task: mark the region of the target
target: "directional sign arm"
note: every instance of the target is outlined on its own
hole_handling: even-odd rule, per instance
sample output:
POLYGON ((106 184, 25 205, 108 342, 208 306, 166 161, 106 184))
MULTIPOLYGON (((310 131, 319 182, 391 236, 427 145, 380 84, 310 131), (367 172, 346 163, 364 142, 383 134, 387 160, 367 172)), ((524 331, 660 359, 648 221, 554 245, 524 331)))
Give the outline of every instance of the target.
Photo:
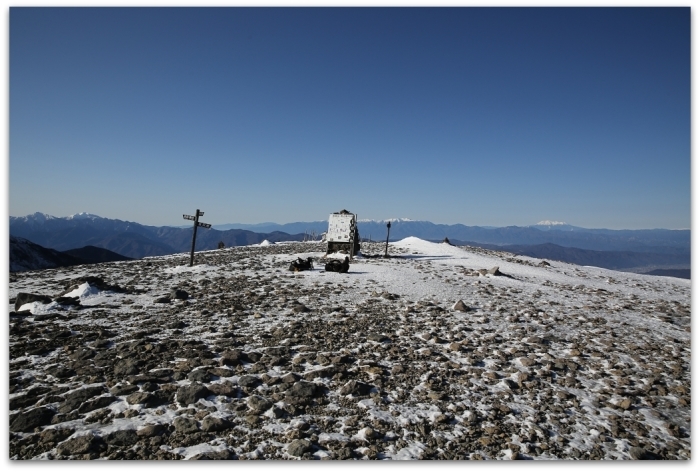
POLYGON ((210 228, 211 226, 211 224, 204 223, 198 222, 197 225, 198 226, 205 228, 210 228))
POLYGON ((193 216, 183 214, 183 219, 190 220, 195 220, 195 217, 193 216))

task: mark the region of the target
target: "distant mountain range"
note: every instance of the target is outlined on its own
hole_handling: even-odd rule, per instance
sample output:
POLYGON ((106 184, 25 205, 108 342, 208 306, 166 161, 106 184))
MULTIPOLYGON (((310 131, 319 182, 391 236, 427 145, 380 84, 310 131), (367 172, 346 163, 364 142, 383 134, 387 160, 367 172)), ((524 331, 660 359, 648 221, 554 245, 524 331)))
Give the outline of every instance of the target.
MULTIPOLYGON (((384 241, 387 234, 387 223, 391 223, 390 240, 394 241, 413 236, 423 239, 440 241, 447 237, 453 242, 503 250, 522 255, 615 269, 627 269, 641 267, 684 269, 690 267, 690 230, 671 230, 663 229, 629 230, 589 229, 554 221, 543 221, 530 226, 487 227, 437 224, 430 222, 399 218, 388 220, 361 220, 357 223, 362 240, 384 241)), ((155 227, 83 213, 62 218, 36 213, 23 217, 10 217, 10 234, 58 251, 94 246, 133 258, 164 255, 189 251, 191 246, 192 227, 155 227)), ((215 225, 212 229, 199 229, 197 237, 196 251, 215 249, 220 241, 228 247, 257 244, 265 240, 272 242, 304 240, 306 234, 319 235, 327 230, 327 220, 281 224, 272 223, 215 225)))
MULTIPOLYGON (((419 221, 404 219, 378 220, 362 220, 358 221, 358 229, 363 240, 370 238, 374 241, 386 240, 387 233, 387 223, 391 221, 390 240, 395 241, 411 236, 429 240, 441 240, 447 237, 451 240, 471 241, 485 244, 502 245, 534 245, 550 243, 561 246, 600 251, 624 251, 647 252, 666 254, 690 254, 690 230, 669 230, 665 229, 629 230, 591 229, 578 227, 559 222, 543 221, 535 225, 527 226, 489 227, 437 224, 427 221, 419 221)), ((260 232, 280 231, 290 233, 321 233, 327 230, 328 221, 313 221, 282 224, 264 223, 251 225, 239 224, 215 225, 219 229, 241 229, 260 232)))
MULTIPOLYGON (((553 261, 561 261, 579 265, 600 267, 615 270, 625 270, 644 267, 657 269, 641 272, 653 275, 665 275, 673 273, 677 278, 683 272, 673 271, 665 273, 657 271, 659 267, 671 267, 690 266, 690 259, 689 254, 668 254, 645 252, 621 251, 597 251, 561 246, 549 243, 537 245, 494 245, 475 242, 451 240, 452 244, 460 246, 464 245, 480 247, 487 249, 509 252, 514 254, 553 261)), ((690 278, 688 269, 688 277, 681 276, 681 278, 690 278)))
MULTIPOLYGON (((83 213, 67 217, 55 217, 39 213, 22 217, 10 217, 10 235, 21 237, 47 248, 64 251, 89 245, 104 248, 122 255, 134 258, 165 255, 190 251, 192 236, 192 227, 186 228, 148 226, 126 221, 104 218, 94 215, 83 213)), ((199 228, 195 247, 197 251, 215 249, 221 241, 227 246, 238 246, 256 244, 266 240, 271 242, 303 240, 304 234, 289 234, 277 231, 261 233, 237 229, 225 231, 199 228)))

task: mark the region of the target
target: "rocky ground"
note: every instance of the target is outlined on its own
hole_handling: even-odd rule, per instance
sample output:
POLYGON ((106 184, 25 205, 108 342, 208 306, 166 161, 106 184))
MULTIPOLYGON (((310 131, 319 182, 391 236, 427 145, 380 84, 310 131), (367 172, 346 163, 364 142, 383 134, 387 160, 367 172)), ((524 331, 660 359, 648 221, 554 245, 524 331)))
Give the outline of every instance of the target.
MULTIPOLYGON (((323 244, 296 243, 241 247, 198 253, 196 266, 188 267, 189 255, 183 255, 10 274, 10 458, 17 459, 690 459, 690 282, 538 260, 474 248, 459 248, 410 238, 390 245, 391 258, 357 257, 347 274, 323 272, 323 244), (291 260, 312 256, 317 261, 314 271, 289 273, 291 260)), ((363 244, 364 255, 383 254, 384 244, 363 244)))

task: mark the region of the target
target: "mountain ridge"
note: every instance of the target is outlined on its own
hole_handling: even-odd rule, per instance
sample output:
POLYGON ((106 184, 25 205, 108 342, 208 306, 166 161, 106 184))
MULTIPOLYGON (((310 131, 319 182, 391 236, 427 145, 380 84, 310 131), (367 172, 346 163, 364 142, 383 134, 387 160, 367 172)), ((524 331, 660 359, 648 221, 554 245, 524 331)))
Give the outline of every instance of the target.
MULTIPOLYGON (((393 241, 412 236, 428 240, 441 240, 446 237, 451 240, 468 241, 499 246, 529 246, 547 244, 592 251, 621 251, 669 255, 669 260, 681 256, 690 260, 690 230, 645 229, 641 230, 619 230, 582 228, 559 222, 543 221, 531 226, 484 227, 459 224, 448 225, 404 218, 395 218, 386 220, 359 220, 358 227, 362 240, 383 241, 387 238, 387 222, 391 221, 389 239, 393 241)), ((38 212, 24 217, 10 217, 10 234, 25 238, 42 246, 62 251, 88 245, 102 247, 133 258, 170 254, 189 251, 191 247, 192 227, 148 226, 133 222, 104 218, 91 214, 81 213, 67 217, 55 217, 38 212)), ((226 246, 258 244, 266 239, 271 242, 304 240, 307 234, 319 235, 327 230, 328 221, 319 221, 278 224, 274 223, 214 225, 212 229, 198 231, 195 251, 216 249, 221 241, 226 246)))

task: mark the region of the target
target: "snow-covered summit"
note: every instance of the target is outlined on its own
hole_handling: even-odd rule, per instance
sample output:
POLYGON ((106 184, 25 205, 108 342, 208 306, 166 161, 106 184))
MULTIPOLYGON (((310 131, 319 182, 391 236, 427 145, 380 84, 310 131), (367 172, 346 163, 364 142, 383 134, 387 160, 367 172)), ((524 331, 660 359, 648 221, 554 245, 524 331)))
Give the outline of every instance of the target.
POLYGON ((43 213, 39 212, 34 213, 23 217, 10 217, 11 221, 13 219, 27 222, 31 222, 42 223, 48 220, 55 219, 56 217, 43 213))
POLYGON ((85 212, 79 212, 81 213, 74 214, 67 217, 65 218, 69 220, 90 219, 103 219, 100 216, 92 214, 85 212))
POLYGON ((535 225, 540 226, 561 226, 568 225, 568 223, 558 221, 542 220, 535 225))

